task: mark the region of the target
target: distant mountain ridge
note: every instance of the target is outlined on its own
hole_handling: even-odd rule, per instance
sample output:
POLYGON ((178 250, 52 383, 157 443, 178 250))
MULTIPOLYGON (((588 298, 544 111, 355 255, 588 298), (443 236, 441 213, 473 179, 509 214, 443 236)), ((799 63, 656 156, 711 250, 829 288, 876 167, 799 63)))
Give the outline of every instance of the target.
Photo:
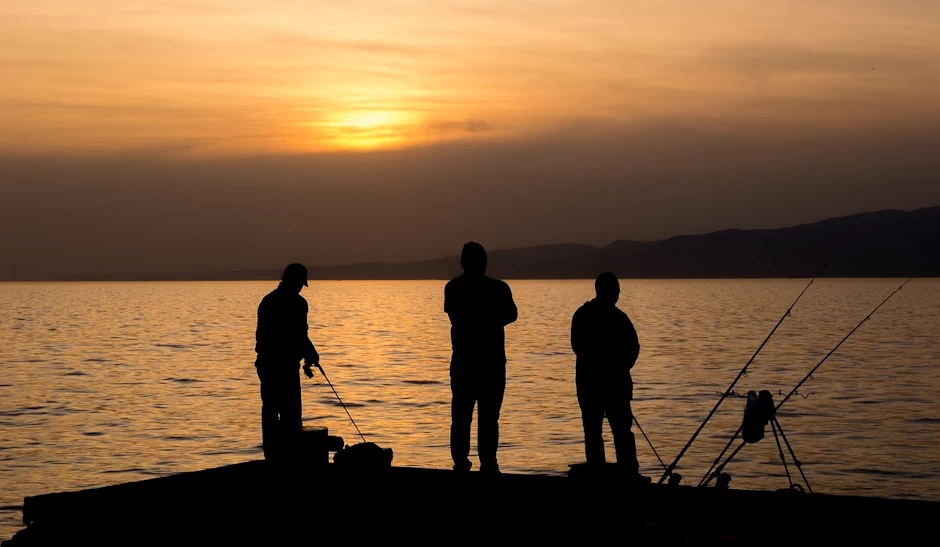
POLYGON ((700 278, 797 277, 812 275, 823 263, 828 264, 823 274, 828 277, 904 277, 912 275, 938 275, 940 271, 940 206, 910 211, 886 210, 828 219, 812 223, 777 229, 751 230, 730 229, 706 234, 677 236, 645 245, 624 245, 620 242, 588 252, 578 257, 549 264, 534 264, 516 273, 522 277, 592 278, 599 271, 613 271, 623 278, 700 278))
MULTIPOLYGON (((591 279, 603 271, 613 271, 621 278, 750 278, 811 276, 825 263, 824 277, 900 277, 940 274, 940 210, 939 206, 911 211, 883 210, 833 218, 784 228, 750 230, 730 229, 698 235, 681 235, 657 241, 619 240, 602 247, 568 244, 490 251, 488 274, 504 279, 591 279)), ((423 261, 393 264, 359 264, 310 268, 311 279, 449 279, 461 273, 458 255, 423 261)), ((267 278, 278 277, 273 270, 267 278)))
MULTIPOLYGON (((883 210, 833 218, 777 229, 730 229, 696 235, 680 235, 656 241, 619 240, 601 247, 578 244, 561 244, 488 251, 489 262, 488 275, 505 279, 593 279, 599 272, 612 271, 622 278, 774 278, 811 276, 825 263, 824 277, 881 277, 940 276, 940 206, 909 211, 883 210)), ((461 274, 459 255, 404 263, 364 263, 329 266, 308 266, 310 279, 333 280, 362 280, 449 279, 461 274)), ((84 276, 84 280, 277 280, 280 276, 280 268, 275 269, 182 275, 139 276, 115 275, 84 276)))

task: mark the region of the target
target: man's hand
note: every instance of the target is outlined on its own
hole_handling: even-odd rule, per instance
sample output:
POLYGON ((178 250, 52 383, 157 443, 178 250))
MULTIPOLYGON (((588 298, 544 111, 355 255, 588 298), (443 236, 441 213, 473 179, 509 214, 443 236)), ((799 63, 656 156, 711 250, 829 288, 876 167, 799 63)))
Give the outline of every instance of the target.
POLYGON ((311 364, 307 363, 306 362, 303 366, 303 370, 305 375, 309 378, 313 378, 314 374, 312 369, 311 368, 311 364))

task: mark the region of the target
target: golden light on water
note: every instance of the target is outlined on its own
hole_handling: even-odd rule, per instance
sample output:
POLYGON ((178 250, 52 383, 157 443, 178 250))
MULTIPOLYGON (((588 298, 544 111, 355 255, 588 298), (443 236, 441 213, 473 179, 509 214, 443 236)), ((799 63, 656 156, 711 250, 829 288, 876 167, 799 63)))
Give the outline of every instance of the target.
MULTIPOLYGON (((259 381, 254 367, 255 308, 276 282, 103 283, 0 284, 0 324, 8 325, 1 354, 4 420, 0 438, 11 465, 0 465, 0 538, 10 537, 22 527, 18 507, 25 496, 152 478, 153 474, 193 471, 262 458, 259 381), (86 309, 99 310, 76 321, 67 318, 86 309), (59 374, 53 385, 43 370, 59 374)), ((808 384, 785 407, 781 422, 814 488, 826 493, 924 497, 940 489, 936 452, 940 431, 936 423, 940 367, 934 366, 940 317, 940 280, 925 279, 908 285, 831 357, 808 384), (888 482, 870 469, 902 470, 888 482)), ((367 440, 394 449, 394 465, 450 469, 450 325, 442 306, 443 281, 314 281, 302 293, 310 305, 310 335, 321 354, 325 372, 367 440)), ((631 373, 635 383, 633 411, 661 457, 673 459, 806 280, 623 280, 620 307, 629 314, 640 335, 641 355, 631 373)), ((591 280, 510 280, 520 319, 506 328, 507 386, 500 417, 500 463, 504 473, 562 473, 585 457, 569 335, 571 314, 594 293, 591 280)), ((790 389, 877 302, 896 286, 895 279, 830 279, 807 291, 795 316, 785 320, 735 391, 790 389)), ((697 481, 741 423, 744 402, 732 396, 722 405, 678 465, 687 482, 697 481)), ((305 424, 325 427, 351 445, 359 440, 355 427, 320 373, 302 382, 305 424)), ((772 438, 744 449, 729 468, 735 488, 767 490, 787 486, 772 438)), ((639 431, 634 429, 642 473, 657 479, 663 468, 639 431)), ((607 461, 616 457, 605 423, 607 461)), ((474 423, 471 461, 478 464, 474 423)))

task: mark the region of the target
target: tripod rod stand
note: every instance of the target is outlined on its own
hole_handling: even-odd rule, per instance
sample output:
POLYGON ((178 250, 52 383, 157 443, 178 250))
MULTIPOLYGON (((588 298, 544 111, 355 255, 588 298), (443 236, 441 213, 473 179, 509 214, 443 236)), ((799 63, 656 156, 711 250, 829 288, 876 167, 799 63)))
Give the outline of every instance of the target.
MULTIPOLYGON (((780 424, 775 415, 768 418, 778 447, 778 452, 784 467, 791 488, 795 487, 794 486, 784 454, 780 442, 781 437, 786 445, 786 446, 810 493, 814 493, 802 469, 802 464, 796 456, 780 424)), ((706 475, 700 483, 699 487, 707 486, 709 482, 718 477, 727 465, 744 447, 748 442, 742 439, 741 444, 731 453, 725 461, 718 465, 714 472, 706 475)), ((740 428, 728 444, 730 446, 741 430, 740 428)))
POLYGON ((802 464, 795 455, 791 445, 785 435, 782 427, 776 417, 777 416, 770 417, 770 423, 778 449, 779 456, 782 462, 791 488, 794 486, 780 442, 780 438, 782 438, 787 447, 794 464, 799 471, 810 493, 814 493, 802 469, 802 464))

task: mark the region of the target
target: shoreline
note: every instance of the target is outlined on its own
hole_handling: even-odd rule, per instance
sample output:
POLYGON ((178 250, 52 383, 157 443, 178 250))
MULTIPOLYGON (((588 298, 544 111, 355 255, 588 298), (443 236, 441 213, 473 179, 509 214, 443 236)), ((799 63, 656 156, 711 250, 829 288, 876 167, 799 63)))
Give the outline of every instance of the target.
MULTIPOLYGON (((183 282, 188 283, 203 282, 207 283, 224 282, 277 282, 277 278, 227 278, 223 277, 211 278, 192 276, 170 277, 117 278, 95 277, 91 278, 69 277, 50 279, 38 279, 0 280, 0 284, 53 283, 154 283, 161 282, 176 283, 183 282)), ((619 276, 619 280, 644 281, 752 281, 809 280, 812 276, 806 276, 762 276, 708 277, 639 277, 619 276)), ((319 278, 310 275, 309 282, 328 282, 373 281, 380 282, 403 281, 445 282, 451 279, 442 277, 402 277, 398 278, 382 277, 319 278)), ((903 275, 869 276, 865 275, 851 276, 827 276, 821 275, 816 279, 839 280, 867 280, 940 279, 940 274, 935 275, 903 275)), ((505 281, 594 281, 594 277, 519 277, 507 276, 498 278, 505 281)))

